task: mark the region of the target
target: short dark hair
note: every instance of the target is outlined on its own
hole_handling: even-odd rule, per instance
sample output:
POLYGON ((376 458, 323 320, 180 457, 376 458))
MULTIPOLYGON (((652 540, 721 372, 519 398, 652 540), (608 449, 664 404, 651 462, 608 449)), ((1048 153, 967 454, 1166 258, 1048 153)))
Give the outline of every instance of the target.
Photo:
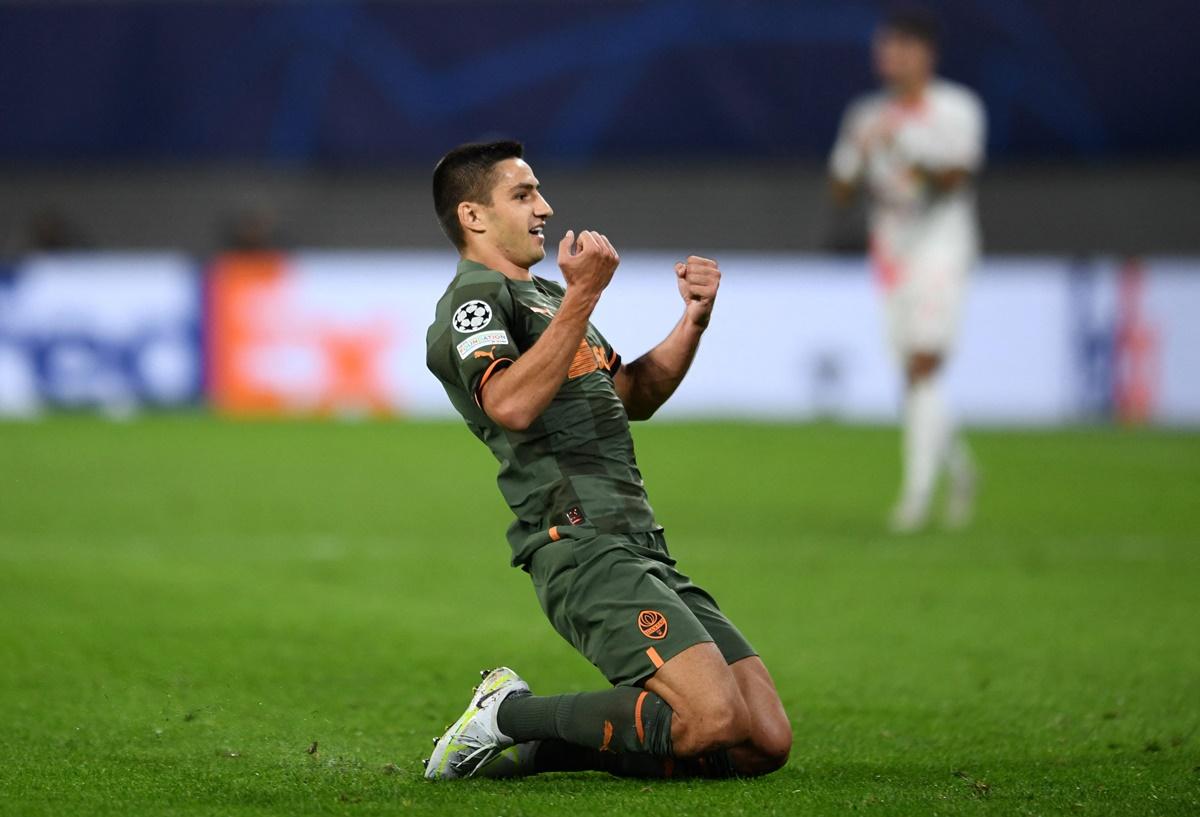
POLYGON ((909 5, 893 8, 884 19, 881 27, 885 31, 920 40, 931 49, 937 50, 941 36, 941 25, 936 15, 926 7, 918 5, 909 5))
POLYGON ((435 210, 443 231, 457 249, 464 249, 466 241, 457 213, 459 203, 466 201, 490 204, 493 169, 496 164, 509 158, 523 158, 524 146, 518 141, 505 140, 486 143, 469 143, 458 146, 444 155, 436 165, 433 175, 433 194, 435 210))

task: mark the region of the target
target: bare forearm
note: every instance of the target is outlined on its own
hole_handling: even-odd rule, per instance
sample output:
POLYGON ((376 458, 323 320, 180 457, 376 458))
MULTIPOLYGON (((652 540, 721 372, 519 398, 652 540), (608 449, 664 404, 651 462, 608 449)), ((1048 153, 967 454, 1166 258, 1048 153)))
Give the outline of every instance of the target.
POLYGON ((570 287, 558 311, 541 337, 511 365, 485 382, 481 391, 482 406, 489 417, 502 426, 511 430, 524 430, 546 410, 566 378, 569 368, 586 333, 590 316, 599 298, 599 293, 592 294, 570 287))
POLYGON ((704 329, 685 314, 667 337, 658 345, 631 363, 624 366, 617 374, 615 385, 631 420, 647 420, 675 391, 687 372, 694 358, 704 329))
POLYGON ((840 208, 848 207, 852 203, 858 187, 855 183, 842 180, 835 177, 830 177, 830 195, 835 205, 840 208))

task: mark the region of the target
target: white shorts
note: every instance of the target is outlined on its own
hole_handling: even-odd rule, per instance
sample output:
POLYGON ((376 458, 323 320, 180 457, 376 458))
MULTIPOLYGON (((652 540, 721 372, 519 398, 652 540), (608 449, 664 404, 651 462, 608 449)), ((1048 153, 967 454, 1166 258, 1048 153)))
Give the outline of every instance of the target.
POLYGON ((961 309, 971 262, 960 258, 949 258, 943 253, 931 253, 924 259, 916 258, 898 263, 890 285, 885 285, 885 305, 888 339, 895 354, 902 360, 916 353, 932 353, 944 356, 950 352, 957 334, 961 309))

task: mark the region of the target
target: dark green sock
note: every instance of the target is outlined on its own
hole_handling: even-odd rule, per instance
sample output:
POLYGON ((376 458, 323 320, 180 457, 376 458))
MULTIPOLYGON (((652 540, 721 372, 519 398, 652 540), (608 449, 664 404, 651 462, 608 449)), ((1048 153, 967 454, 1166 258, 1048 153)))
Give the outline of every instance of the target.
POLYGON ((616 687, 606 691, 549 696, 523 695, 506 699, 498 711, 498 725, 501 731, 518 743, 534 740, 555 739, 607 753, 646 753, 663 757, 671 757, 670 729, 673 712, 663 699, 649 691, 627 687, 616 687))

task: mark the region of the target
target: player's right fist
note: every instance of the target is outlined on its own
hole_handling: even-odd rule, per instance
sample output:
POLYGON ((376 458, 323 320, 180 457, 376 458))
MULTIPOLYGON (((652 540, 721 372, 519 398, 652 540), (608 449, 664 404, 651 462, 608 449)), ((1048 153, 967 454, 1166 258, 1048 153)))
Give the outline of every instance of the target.
POLYGON ((579 288, 597 297, 609 283, 620 261, 619 255, 607 237, 595 231, 581 231, 577 237, 570 229, 559 244, 558 263, 568 287, 579 288))

